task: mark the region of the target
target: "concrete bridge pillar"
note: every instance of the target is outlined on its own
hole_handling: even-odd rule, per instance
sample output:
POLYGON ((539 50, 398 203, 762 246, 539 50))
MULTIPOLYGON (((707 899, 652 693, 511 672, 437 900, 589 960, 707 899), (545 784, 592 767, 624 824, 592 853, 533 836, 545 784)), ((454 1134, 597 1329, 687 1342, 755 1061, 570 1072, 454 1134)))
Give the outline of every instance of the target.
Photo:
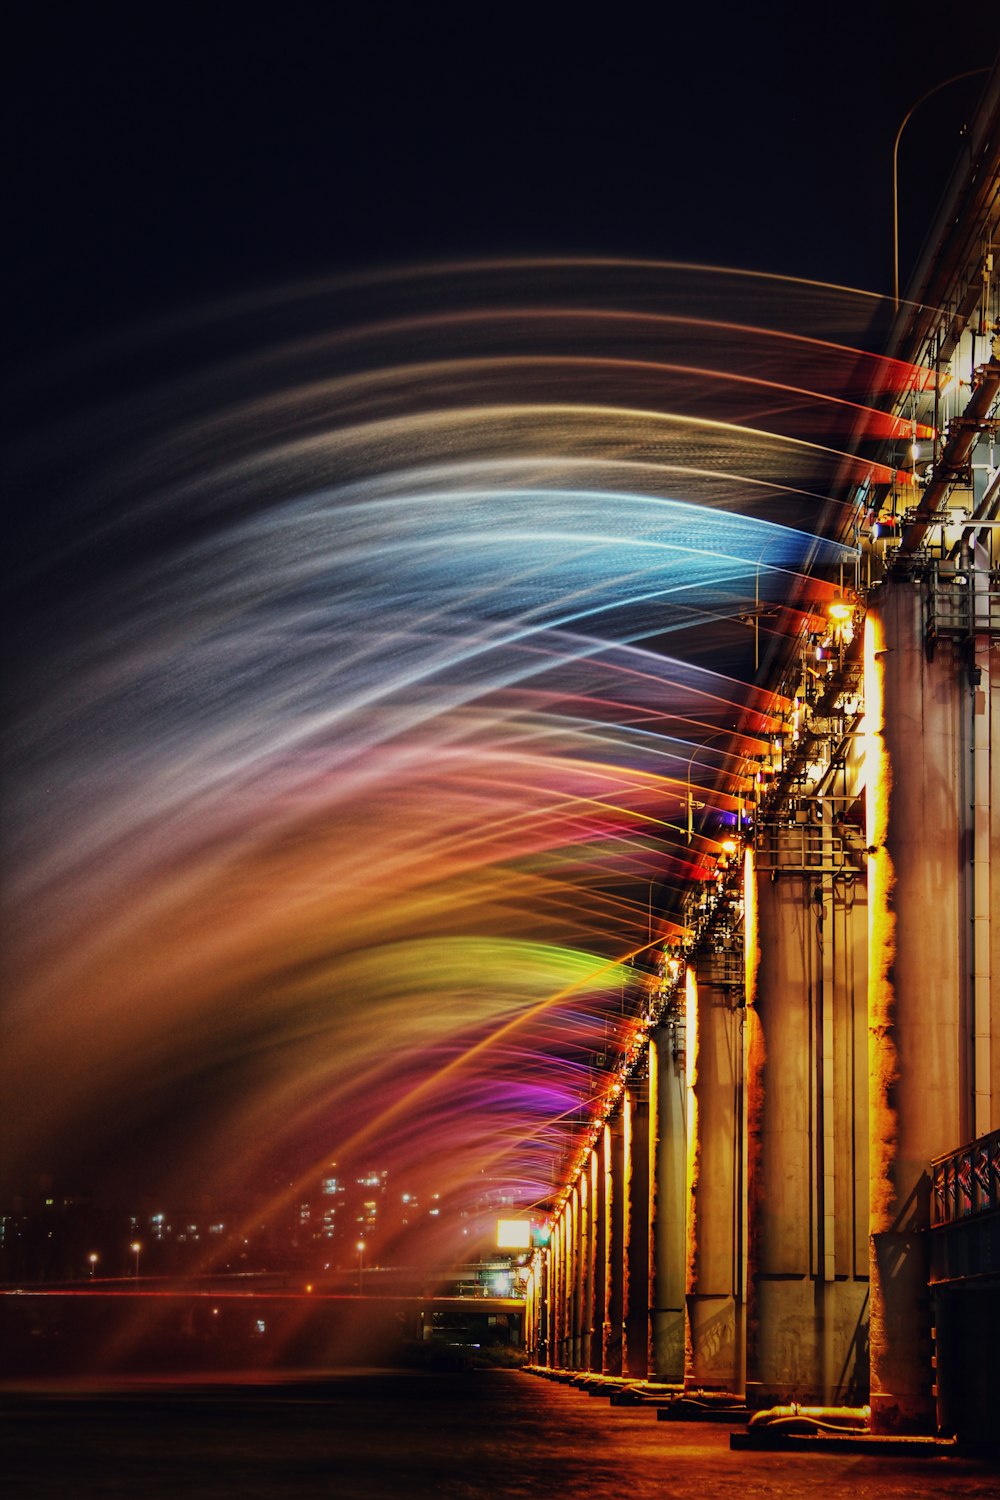
POLYGON ((565 1212, 560 1212, 553 1228, 550 1244, 550 1261, 552 1269, 552 1322, 553 1326, 552 1349, 552 1365, 557 1368, 564 1368, 565 1316, 565 1212))
POLYGON ((571 1360, 572 1330, 572 1288, 573 1284, 572 1269, 572 1219, 570 1198, 564 1204, 559 1219, 559 1291, 560 1305, 557 1362, 560 1368, 569 1368, 571 1360))
POLYGON ((576 1190, 577 1202, 577 1252, 575 1300, 576 1310, 573 1365, 575 1369, 589 1369, 589 1341, 592 1310, 588 1310, 588 1300, 592 1295, 592 1268, 590 1224, 590 1176, 589 1163, 579 1173, 576 1190))
POLYGON ((565 1364, 570 1368, 575 1368, 579 1341, 579 1194, 578 1185, 574 1185, 566 1205, 567 1231, 566 1280, 567 1319, 565 1364))
POLYGON ((605 1204, 604 1244, 605 1284, 602 1354, 602 1373, 619 1376, 622 1372, 624 1244, 624 1138, 625 1132, 623 1111, 619 1110, 606 1124, 603 1137, 605 1204))
POLYGON ((658 1027, 651 1035, 649 1045, 649 1122, 651 1253, 649 1376, 656 1381, 682 1383, 684 1371, 686 1255, 685 1221, 687 1144, 686 1137, 686 1095, 683 1028, 678 1020, 658 1027))
POLYGON ((548 1245, 545 1250, 542 1271, 543 1296, 542 1325, 542 1339, 544 1350, 544 1363, 551 1368, 557 1364, 555 1352, 556 1314, 556 1281, 555 1230, 553 1226, 548 1245))
POLYGON ((591 1267, 591 1288, 589 1302, 589 1346, 585 1367, 595 1373, 601 1373, 603 1366, 603 1332, 607 1279, 607 1260, 606 1243, 608 1232, 604 1142, 602 1134, 598 1145, 592 1149, 589 1162, 591 1215, 589 1252, 591 1267))
POLYGON ((743 1013, 728 990, 687 970, 688 1174, 685 1389, 705 1388, 743 1393, 745 1378, 745 1188, 746 1184, 744 1079, 745 1075, 743 1013))
POLYGON ((579 1246, 580 1204, 579 1183, 572 1188, 564 1210, 566 1223, 566 1279, 565 1292, 567 1307, 565 1349, 565 1365, 569 1368, 578 1369, 580 1338, 580 1265, 579 1246))
POLYGON ((748 1110, 748 1400, 764 1406, 785 1402, 859 1404, 867 1399, 868 1203, 867 1130, 867 902, 861 855, 847 857, 832 820, 844 803, 830 800, 808 806, 809 823, 771 828, 760 837, 757 860, 748 850, 745 895, 747 962, 748 1110))
POLYGON ((623 1151, 625 1174, 623 1201, 623 1318, 622 1373, 640 1380, 648 1376, 650 1261, 649 1183, 650 1179, 649 1140, 649 1102, 648 1079, 629 1083, 623 1098, 623 1151))
POLYGON ((935 601, 928 577, 887 579, 870 602, 866 628, 865 691, 868 727, 868 818, 870 927, 869 1008, 871 1063, 871 1370, 873 1425, 880 1431, 932 1432, 936 1417, 926 1250, 930 1162, 997 1124, 995 1063, 997 1006, 989 976, 995 939, 991 934, 990 839, 995 853, 997 820, 1000 675, 996 651, 981 652, 974 630, 942 632, 931 655, 926 644, 929 605, 937 618, 961 618, 976 584, 971 577, 946 584, 935 601))
POLYGON ((546 1325, 546 1253, 539 1249, 533 1254, 526 1301, 525 1328, 525 1347, 530 1362, 540 1365, 547 1363, 546 1325))

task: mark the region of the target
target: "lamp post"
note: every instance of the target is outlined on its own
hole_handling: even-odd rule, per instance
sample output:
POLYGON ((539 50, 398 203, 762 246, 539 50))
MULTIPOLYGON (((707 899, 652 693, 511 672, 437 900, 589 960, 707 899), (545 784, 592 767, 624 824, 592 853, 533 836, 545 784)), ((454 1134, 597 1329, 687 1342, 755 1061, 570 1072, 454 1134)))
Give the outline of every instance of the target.
POLYGON ((898 128, 893 145, 892 162, 893 253, 893 287, 894 309, 898 311, 899 303, 899 236, 898 213, 898 155, 900 140, 905 127, 916 110, 928 99, 950 85, 968 78, 990 72, 989 68, 983 67, 966 71, 953 76, 934 86, 917 99, 905 115, 898 128))
POLYGON ((95 1275, 96 1265, 99 1259, 99 1255, 95 1252, 89 1253, 87 1258, 89 1267, 89 1275, 92 1280, 95 1275))
POLYGON ((363 1260, 365 1245, 364 1240, 358 1240, 356 1247, 359 1258, 358 1291, 360 1296, 362 1290, 363 1260))
POLYGON ((139 1259, 142 1246, 138 1239, 130 1243, 130 1249, 135 1258, 134 1267, 134 1279, 138 1282, 139 1270, 139 1259))
MULTIPOLYGON (((693 841, 694 835, 693 813, 695 809, 703 809, 706 804, 700 801, 696 802, 693 797, 692 770, 700 753, 708 748, 714 741, 734 733, 728 730, 719 730, 712 733, 694 747, 687 763, 687 816, 686 839, 689 846, 693 841)), ((721 750, 715 752, 725 758, 740 759, 732 752, 721 750)))

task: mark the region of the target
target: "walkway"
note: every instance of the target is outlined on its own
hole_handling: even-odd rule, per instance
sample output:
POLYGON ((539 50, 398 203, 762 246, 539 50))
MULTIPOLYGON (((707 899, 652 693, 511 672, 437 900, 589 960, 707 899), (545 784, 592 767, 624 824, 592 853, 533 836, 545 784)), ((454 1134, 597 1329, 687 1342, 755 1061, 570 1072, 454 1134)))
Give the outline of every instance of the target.
POLYGON ((731 1453, 725 1425, 658 1423, 653 1411, 615 1407, 578 1391, 509 1371, 459 1375, 364 1372, 281 1386, 133 1386, 106 1393, 83 1391, 0 1395, 5 1500, 110 1500, 114 1497, 173 1500, 186 1495, 202 1500, 417 1500, 433 1496, 453 1500, 721 1500, 796 1500, 818 1491, 827 1500, 901 1500, 905 1497, 995 1497, 997 1469, 971 1460, 731 1453))

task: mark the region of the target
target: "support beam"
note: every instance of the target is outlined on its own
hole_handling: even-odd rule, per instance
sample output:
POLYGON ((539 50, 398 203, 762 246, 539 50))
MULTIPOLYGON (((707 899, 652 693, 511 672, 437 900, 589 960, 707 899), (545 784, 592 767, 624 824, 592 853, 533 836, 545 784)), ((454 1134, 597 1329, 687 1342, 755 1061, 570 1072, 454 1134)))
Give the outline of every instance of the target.
POLYGON ((590 1183, 589 1162, 580 1172, 576 1189, 578 1206, 577 1255, 576 1317, 573 1367, 580 1370, 589 1370, 590 1346, 590 1333, 592 1321, 593 1261, 592 1253, 590 1183))
POLYGON ((604 1242, 605 1270, 605 1292, 602 1353, 602 1373, 612 1375, 622 1374, 624 1237, 624 1118, 620 1109, 606 1125, 603 1138, 606 1218, 604 1242))
POLYGON ((567 1311, 565 1361, 566 1367, 574 1369, 579 1368, 580 1330, 580 1272, 579 1239, 580 1211, 579 1188, 576 1184, 570 1193, 565 1210, 567 1228, 566 1243, 566 1289, 567 1311))
POLYGON ((968 818, 961 804, 967 773, 959 750, 969 709, 969 683, 956 642, 940 641, 932 662, 924 652, 924 585, 918 580, 890 579, 876 592, 866 626, 865 692, 868 724, 868 818, 870 923, 869 1000, 871 1086, 871 1397, 873 1426, 879 1431, 931 1433, 936 1428, 925 1226, 929 1223, 929 1161, 971 1138, 972 1126, 967 956, 963 903, 968 818))
POLYGON ((548 1245, 545 1250, 543 1265, 544 1287, 544 1316, 543 1327, 544 1363, 551 1368, 556 1366, 555 1350, 555 1300, 556 1296, 555 1275, 554 1227, 548 1245))
POLYGON ((603 1329, 606 1299, 607 1273, 607 1249, 608 1229, 604 1139, 602 1134, 598 1145, 591 1151, 589 1165, 590 1176, 591 1226, 590 1252, 592 1272, 592 1288, 590 1302, 589 1353, 586 1366, 591 1372, 600 1373, 603 1367, 603 1329))
POLYGON ((649 1203, 649 1100, 647 1079, 628 1084, 623 1099, 625 1184, 623 1207, 623 1373, 644 1380, 648 1374, 650 1233, 649 1203))
POLYGON ((651 1035, 649 1046, 649 1100, 651 1259, 649 1377, 662 1382, 682 1383, 684 1372, 686 1252, 685 1224, 687 1139, 686 1130, 686 1089, 683 1027, 677 1020, 658 1027, 651 1035))
POLYGON ((553 1268, 553 1320, 554 1330, 552 1363, 557 1368, 565 1368, 565 1338, 566 1316, 565 1275, 565 1211, 559 1215, 553 1230, 550 1251, 553 1268))
POLYGON ((761 855, 764 869, 750 856, 746 868, 747 941, 756 947, 759 960, 748 966, 749 1290, 748 1329, 748 1398, 754 1403, 861 1404, 869 1394, 866 1349, 868 1285, 867 1116, 867 909, 863 874, 848 866, 835 874, 835 838, 828 806, 816 801, 809 825, 772 828, 761 855))
POLYGON ((690 1390, 711 1389, 743 1394, 745 1383, 745 1203, 744 1034, 742 1010, 733 1004, 729 990, 699 979, 688 970, 687 1013, 689 1183, 687 1229, 688 1252, 685 1387, 690 1390))

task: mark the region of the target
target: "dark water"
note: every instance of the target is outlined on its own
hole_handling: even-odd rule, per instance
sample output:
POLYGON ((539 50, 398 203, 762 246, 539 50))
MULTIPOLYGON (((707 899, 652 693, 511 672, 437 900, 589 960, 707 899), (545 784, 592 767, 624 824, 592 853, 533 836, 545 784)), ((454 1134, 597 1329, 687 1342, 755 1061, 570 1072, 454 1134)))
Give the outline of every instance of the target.
POLYGON ((970 1460, 731 1453, 724 1425, 658 1422, 651 1410, 612 1408, 606 1401, 514 1371, 475 1371, 462 1374, 408 1374, 366 1371, 276 1385, 132 1385, 100 1392, 84 1388, 5 1393, 2 1397, 3 1493, 7 1500, 92 1500, 124 1496, 155 1500, 267 1500, 287 1496, 302 1500, 401 1500, 405 1497, 444 1496, 464 1500, 519 1500, 523 1497, 583 1497, 588 1500, 713 1500, 717 1497, 852 1497, 997 1496, 997 1470, 970 1460))

